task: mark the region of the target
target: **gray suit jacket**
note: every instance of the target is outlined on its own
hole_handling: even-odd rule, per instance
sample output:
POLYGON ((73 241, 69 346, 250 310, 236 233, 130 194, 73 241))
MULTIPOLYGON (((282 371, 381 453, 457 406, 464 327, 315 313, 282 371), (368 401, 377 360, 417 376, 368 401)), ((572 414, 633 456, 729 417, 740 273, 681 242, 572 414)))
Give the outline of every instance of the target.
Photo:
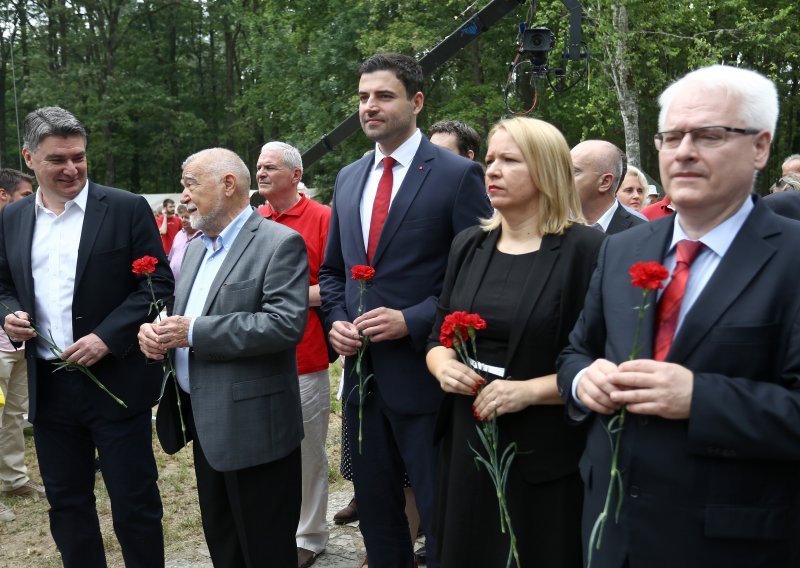
MULTIPOLYGON (((264 218, 254 211, 239 233, 210 288, 202 314, 195 319, 189 361, 190 393, 196 430, 209 464, 217 471, 232 471, 270 462, 284 457, 298 447, 303 436, 302 418, 296 364, 295 347, 303 336, 308 310, 308 273, 306 248, 302 237, 294 231, 264 218)), ((176 410, 174 385, 169 384, 159 408, 157 426, 160 441, 168 453, 174 453, 183 445, 176 410)), ((182 267, 182 279, 176 293, 174 314, 182 315, 206 249, 198 238, 188 247, 182 267)))

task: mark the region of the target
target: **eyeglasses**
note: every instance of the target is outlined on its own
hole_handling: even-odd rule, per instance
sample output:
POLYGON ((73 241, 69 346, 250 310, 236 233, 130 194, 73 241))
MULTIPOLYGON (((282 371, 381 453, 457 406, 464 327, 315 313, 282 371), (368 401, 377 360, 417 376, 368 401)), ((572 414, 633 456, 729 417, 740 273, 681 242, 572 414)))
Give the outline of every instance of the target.
POLYGON ((761 130, 737 128, 724 126, 709 126, 692 129, 687 131, 675 130, 659 132, 654 135, 654 140, 655 146, 658 151, 665 150, 673 150, 679 147, 686 133, 690 135, 693 143, 697 146, 703 148, 712 148, 722 146, 727 140, 731 133, 746 135, 753 135, 758 134, 761 130))

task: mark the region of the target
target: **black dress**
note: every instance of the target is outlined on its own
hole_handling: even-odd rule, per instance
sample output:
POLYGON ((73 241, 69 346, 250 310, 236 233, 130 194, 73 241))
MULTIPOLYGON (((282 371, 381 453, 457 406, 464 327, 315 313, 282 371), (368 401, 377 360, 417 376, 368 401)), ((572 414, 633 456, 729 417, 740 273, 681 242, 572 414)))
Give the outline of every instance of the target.
MULTIPOLYGON (((495 250, 498 234, 469 230, 456 237, 430 346, 435 346, 443 316, 455 310, 479 313, 488 324, 477 336, 477 357, 482 363, 505 368, 505 378, 523 380, 555 372, 555 361, 578 314, 603 234, 581 226, 570 228, 564 236, 547 236, 538 252, 511 256, 495 250)), ((584 430, 567 426, 560 405, 530 407, 498 418, 501 447, 516 442, 518 454, 513 461, 506 488, 506 498, 522 567, 578 567, 582 564, 580 533, 582 488, 576 465, 584 443, 584 430)), ((509 548, 509 536, 500 532, 500 515, 493 484, 484 467, 476 467, 472 447, 483 451, 472 412, 473 396, 447 395, 437 431, 442 447, 438 517, 443 568, 479 567, 484 568, 505 567, 509 548)))

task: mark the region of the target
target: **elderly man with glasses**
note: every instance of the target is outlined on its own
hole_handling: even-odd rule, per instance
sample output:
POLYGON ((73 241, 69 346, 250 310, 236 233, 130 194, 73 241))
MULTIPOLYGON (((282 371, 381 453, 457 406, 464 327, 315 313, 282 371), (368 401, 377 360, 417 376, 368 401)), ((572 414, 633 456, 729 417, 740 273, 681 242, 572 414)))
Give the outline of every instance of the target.
POLYGON ((663 184, 677 213, 608 238, 604 244, 583 312, 559 361, 558 382, 571 421, 588 422, 589 434, 581 466, 586 492, 584 506, 584 550, 595 568, 613 567, 800 566, 800 548, 795 537, 800 517, 800 300, 790 285, 800 273, 796 244, 800 241, 800 224, 774 214, 752 191, 755 173, 766 165, 778 114, 777 91, 772 81, 755 72, 717 65, 692 72, 669 87, 660 97, 660 132, 655 135, 663 184), (632 285, 627 270, 642 260, 662 263, 669 275, 639 317, 636 309, 642 302, 642 291, 632 285), (612 453, 607 431, 612 415, 627 412, 618 452, 612 453), (600 538, 591 531, 605 507, 610 513, 600 538), (611 474, 612 462, 621 473, 621 481, 611 474), (639 348, 638 359, 628 360, 633 348, 639 348))

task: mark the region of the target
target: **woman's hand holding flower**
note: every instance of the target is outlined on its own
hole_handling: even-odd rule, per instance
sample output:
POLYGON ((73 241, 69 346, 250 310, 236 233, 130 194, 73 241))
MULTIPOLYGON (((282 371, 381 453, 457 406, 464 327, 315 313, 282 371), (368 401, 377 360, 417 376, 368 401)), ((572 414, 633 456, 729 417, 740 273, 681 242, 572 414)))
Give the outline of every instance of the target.
MULTIPOLYGON (((442 389, 446 392, 465 395, 474 396, 480 386, 485 383, 485 379, 479 376, 476 372, 453 357, 443 357, 434 367, 432 370, 434 376, 439 382, 442 389)), ((447 349, 443 347, 438 347, 434 349, 447 349)))

